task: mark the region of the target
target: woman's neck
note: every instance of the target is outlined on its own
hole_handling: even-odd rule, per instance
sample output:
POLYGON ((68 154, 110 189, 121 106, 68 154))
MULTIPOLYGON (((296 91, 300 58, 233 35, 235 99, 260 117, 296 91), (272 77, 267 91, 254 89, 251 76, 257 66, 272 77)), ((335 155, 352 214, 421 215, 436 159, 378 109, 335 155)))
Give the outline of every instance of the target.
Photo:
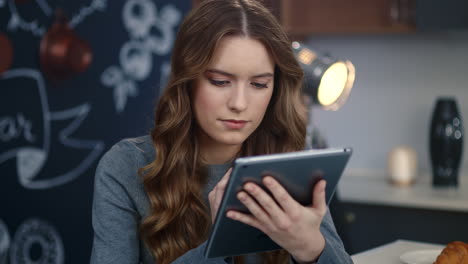
POLYGON ((205 163, 210 165, 223 164, 230 162, 236 157, 240 150, 240 146, 236 145, 205 145, 201 144, 200 149, 200 153, 202 158, 205 163))
POLYGON ((237 145, 219 144, 218 142, 214 142, 210 139, 206 138, 206 135, 199 137, 200 155, 204 163, 211 165, 224 164, 232 161, 238 154, 240 150, 242 145, 237 145))

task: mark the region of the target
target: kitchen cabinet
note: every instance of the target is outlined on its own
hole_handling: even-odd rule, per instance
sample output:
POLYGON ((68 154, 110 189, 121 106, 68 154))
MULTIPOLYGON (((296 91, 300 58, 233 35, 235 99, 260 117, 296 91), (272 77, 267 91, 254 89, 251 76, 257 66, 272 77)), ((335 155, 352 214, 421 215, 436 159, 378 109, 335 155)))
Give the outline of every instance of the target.
POLYGON ((311 34, 332 33, 383 33, 406 32, 414 32, 416 28, 414 22, 415 0, 303 0, 268 0, 264 2, 273 9, 284 27, 289 34, 293 36, 306 36, 311 34))
POLYGON ((355 254, 400 239, 440 244, 446 244, 451 241, 459 240, 468 242, 468 228, 465 227, 468 222, 468 213, 454 211, 434 210, 383 205, 343 202, 338 200, 331 204, 330 209, 338 232, 349 254, 355 254))
MULTIPOLYGON (((463 0, 339 0, 264 0, 262 1, 278 19, 290 36, 294 39, 300 39, 315 34, 343 33, 348 34, 402 33, 412 33, 422 31, 459 29, 468 28, 468 1, 463 0)), ((193 0, 193 5, 195 6, 203 0, 193 0)))
MULTIPOLYGON (((393 32, 412 32, 415 30, 413 13, 415 0, 310 0, 263 0, 264 3, 278 19, 290 36, 294 38, 301 38, 311 34, 322 33, 370 33, 393 32)), ((197 5, 201 0, 194 0, 192 4, 197 5)))
POLYGON ((343 240, 346 248, 351 255, 371 248, 400 239, 442 244, 457 240, 468 242, 468 230, 466 226, 468 222, 468 175, 460 175, 460 185, 456 188, 435 188, 431 186, 430 174, 420 175, 416 183, 409 187, 399 187, 391 184, 386 180, 384 171, 355 170, 345 172, 338 186, 336 195, 330 205, 330 209, 338 231, 343 240))

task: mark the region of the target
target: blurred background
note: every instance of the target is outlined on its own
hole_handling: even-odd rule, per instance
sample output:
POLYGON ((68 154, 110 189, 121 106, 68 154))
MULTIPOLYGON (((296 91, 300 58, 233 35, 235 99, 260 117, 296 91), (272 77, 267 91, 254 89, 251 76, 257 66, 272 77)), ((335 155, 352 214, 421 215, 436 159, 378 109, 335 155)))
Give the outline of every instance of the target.
MULTIPOLYGON (((54 0, 0 0, 0 263, 88 263, 92 244, 91 209, 95 168, 100 157, 119 139, 147 134, 152 126, 154 105, 168 77, 171 49, 178 27, 184 16, 198 1, 125 0, 112 2, 105 0, 72 1, 54 0)), ((351 146, 355 150, 331 207, 337 227, 349 252, 354 253, 400 238, 439 243, 455 240, 468 241, 468 231, 462 227, 468 219, 467 156, 461 155, 456 185, 441 189, 431 185, 430 130, 436 99, 442 96, 454 98, 458 104, 458 119, 468 116, 468 7, 465 0, 293 0, 264 0, 293 39, 321 54, 352 61, 356 74, 352 92, 338 111, 327 111, 317 106, 311 106, 311 120, 318 129, 326 147, 351 146), (403 186, 389 182, 389 152, 402 145, 416 153, 410 183, 403 186)), ((466 145, 461 142, 462 153, 466 153, 466 145)))
POLYGON ((85 1, 41 0, 9 1, 0 1, 0 263, 89 263, 92 242, 91 209, 95 168, 101 156, 114 144, 122 138, 148 134, 153 124, 153 106, 167 77, 172 46, 179 24, 192 5, 190 1, 159 1, 141 0, 119 1, 95 0, 85 1))

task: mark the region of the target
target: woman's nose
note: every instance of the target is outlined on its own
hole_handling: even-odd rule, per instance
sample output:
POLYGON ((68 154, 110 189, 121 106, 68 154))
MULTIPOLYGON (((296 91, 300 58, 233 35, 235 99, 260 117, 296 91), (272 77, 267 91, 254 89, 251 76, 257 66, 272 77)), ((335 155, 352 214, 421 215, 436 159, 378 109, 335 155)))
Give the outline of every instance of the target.
POLYGON ((242 85, 238 85, 235 87, 233 87, 230 97, 228 101, 228 106, 232 111, 239 112, 246 110, 248 104, 248 100, 246 91, 246 87, 242 85))

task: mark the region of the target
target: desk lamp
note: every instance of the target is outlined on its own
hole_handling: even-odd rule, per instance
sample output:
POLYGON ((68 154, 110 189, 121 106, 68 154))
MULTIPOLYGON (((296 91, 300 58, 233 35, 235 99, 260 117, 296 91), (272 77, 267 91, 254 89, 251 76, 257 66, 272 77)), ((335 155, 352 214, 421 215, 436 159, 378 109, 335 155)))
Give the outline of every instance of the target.
POLYGON ((320 55, 302 43, 296 41, 292 43, 293 51, 299 63, 305 74, 303 91, 309 103, 307 135, 306 141, 308 145, 314 148, 323 148, 327 147, 325 139, 320 134, 313 124, 311 110, 312 106, 318 106, 322 109, 336 111, 345 103, 349 95, 355 80, 355 69, 352 63, 348 60, 342 60, 326 55, 320 55))

